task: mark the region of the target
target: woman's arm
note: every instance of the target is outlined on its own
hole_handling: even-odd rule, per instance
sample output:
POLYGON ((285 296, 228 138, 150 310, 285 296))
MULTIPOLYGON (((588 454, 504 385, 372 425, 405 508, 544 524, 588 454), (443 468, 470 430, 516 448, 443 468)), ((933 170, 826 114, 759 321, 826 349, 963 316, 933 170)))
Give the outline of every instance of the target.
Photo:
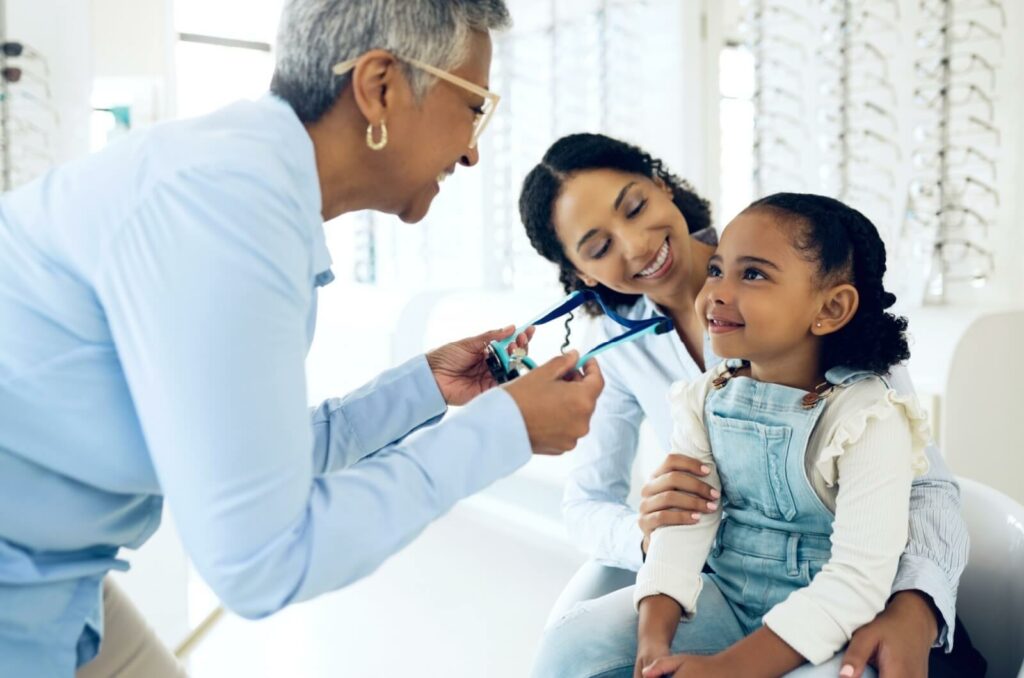
POLYGON ((439 421, 446 410, 445 402, 424 356, 418 356, 397 367, 383 373, 367 384, 341 398, 331 398, 312 410, 314 471, 319 474, 331 473, 349 467, 356 462, 407 435, 418 427, 439 421))
POLYGON ((203 577, 229 608, 253 618, 364 577, 463 497, 516 469, 530 459, 530 440, 512 396, 500 389, 483 395, 442 425, 422 430, 350 468, 328 476, 315 477, 304 367, 312 281, 309 235, 296 219, 297 207, 261 174, 197 169, 154 188, 109 246, 97 276, 97 293, 104 308, 155 471, 188 552, 203 577))
MULTIPOLYGON (((961 514, 959 488, 943 459, 937 446, 933 443, 925 447, 930 466, 928 472, 914 480, 910 495, 909 540, 900 562, 891 593, 918 591, 929 599, 940 614, 936 619, 938 633, 934 640, 935 646, 944 646, 947 652, 952 650, 957 590, 960 577, 966 565, 969 549, 969 538, 966 524, 961 514)), ((891 386, 901 396, 914 396, 914 390, 907 369, 898 364, 890 375, 891 386)))
POLYGON ((632 468, 637 452, 639 429, 645 415, 635 397, 624 388, 610 360, 602 364, 605 377, 605 388, 598 399, 589 434, 581 440, 572 455, 572 467, 564 492, 562 508, 567 530, 579 548, 602 565, 637 571, 643 562, 641 547, 643 535, 637 523, 637 512, 627 503, 632 477, 632 468))

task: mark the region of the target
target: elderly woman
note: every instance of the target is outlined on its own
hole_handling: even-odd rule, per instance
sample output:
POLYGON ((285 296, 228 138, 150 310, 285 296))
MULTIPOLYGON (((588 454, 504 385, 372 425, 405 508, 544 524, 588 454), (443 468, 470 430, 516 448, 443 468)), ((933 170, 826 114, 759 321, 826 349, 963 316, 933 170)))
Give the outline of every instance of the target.
POLYGON ((187 551, 201 574, 227 606, 246 617, 261 617, 364 577, 460 499, 520 467, 532 454, 566 451, 584 434, 603 381, 594 364, 580 378, 566 379, 576 356, 559 357, 502 389, 494 389, 481 355, 488 340, 509 335, 509 328, 449 344, 386 373, 358 391, 307 410, 304 359, 313 331, 317 288, 332 280, 322 223, 351 210, 376 209, 415 223, 425 215, 446 174, 478 163, 477 141, 498 98, 487 91, 491 46, 489 34, 509 21, 502 0, 292 0, 284 10, 271 95, 196 119, 162 125, 66 166, 3 198, 0 204, 0 611, 0 676, 180 675, 181 670, 105 575, 128 566, 119 551, 141 547, 157 528, 166 498, 187 551), (448 404, 467 406, 436 427, 448 404))

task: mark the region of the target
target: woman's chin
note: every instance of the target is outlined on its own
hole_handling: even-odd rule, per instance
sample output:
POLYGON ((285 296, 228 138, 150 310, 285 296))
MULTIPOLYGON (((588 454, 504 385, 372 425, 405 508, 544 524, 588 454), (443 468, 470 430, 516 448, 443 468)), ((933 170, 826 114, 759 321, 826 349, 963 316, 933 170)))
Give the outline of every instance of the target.
POLYGON ((397 215, 403 222, 408 224, 417 223, 423 220, 428 213, 434 199, 439 191, 439 187, 436 182, 432 182, 429 186, 415 195, 412 199, 397 215))

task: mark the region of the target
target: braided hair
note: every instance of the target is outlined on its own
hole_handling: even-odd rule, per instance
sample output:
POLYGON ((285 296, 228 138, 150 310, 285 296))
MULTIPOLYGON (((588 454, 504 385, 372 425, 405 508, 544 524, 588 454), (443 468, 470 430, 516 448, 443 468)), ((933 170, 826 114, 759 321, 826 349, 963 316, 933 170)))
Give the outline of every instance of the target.
MULTIPOLYGON (((661 182, 671 190, 673 202, 683 215, 691 233, 710 227, 711 215, 708 202, 695 193, 690 184, 671 173, 662 162, 635 146, 600 134, 581 133, 566 136, 556 141, 545 153, 540 163, 529 172, 524 181, 519 200, 520 215, 531 243, 538 253, 559 267, 559 279, 567 293, 588 288, 576 275, 576 268, 569 260, 556 234, 552 216, 554 205, 566 181, 576 173, 597 169, 610 169, 644 176, 661 182)), ((631 307, 641 295, 620 293, 599 283, 594 289, 611 308, 631 307)), ((585 312, 594 317, 604 314, 599 305, 589 300, 584 306, 585 312)))
POLYGON ((820 285, 825 286, 846 282, 852 284, 859 293, 859 305, 853 318, 841 329, 824 337, 822 348, 822 370, 840 366, 883 374, 896 364, 909 358, 910 354, 906 337, 907 319, 885 311, 895 303, 897 297, 884 289, 883 278, 886 268, 886 249, 874 224, 860 212, 833 198, 811 194, 777 193, 755 201, 746 210, 768 210, 781 220, 795 223, 799 228, 794 244, 808 260, 817 262, 820 285))

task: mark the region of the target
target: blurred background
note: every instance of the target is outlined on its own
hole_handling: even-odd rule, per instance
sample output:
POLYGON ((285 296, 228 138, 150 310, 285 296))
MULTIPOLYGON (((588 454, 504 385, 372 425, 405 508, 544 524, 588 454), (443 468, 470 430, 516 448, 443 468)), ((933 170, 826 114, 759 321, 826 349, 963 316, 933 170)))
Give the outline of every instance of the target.
MULTIPOLYGON (((719 230, 753 198, 778 190, 826 192, 859 207, 876 223, 888 244, 891 286, 912 323, 912 374, 952 469, 1024 502, 1024 458, 1008 424, 1024 403, 1015 386, 1024 376, 1014 345, 1024 334, 1024 129, 1024 45, 1024 2, 1008 0, 510 0, 514 29, 496 38, 491 83, 503 101, 481 145, 481 166, 450 178, 425 222, 411 226, 378 214, 350 214, 326 226, 337 279, 321 295, 317 338, 308 360, 310 403, 347 392, 386 368, 424 349, 492 327, 524 321, 562 297, 554 268, 532 252, 515 208, 521 180, 551 142, 565 133, 596 130, 642 145, 711 201, 719 230)), ((361 675, 389 675, 518 677, 526 674, 549 608, 583 558, 560 526, 559 503, 569 456, 535 460, 514 476, 463 503, 365 581, 255 623, 227 616, 194 649, 188 663, 194 676, 361 675)), ((160 120, 204 114, 236 99, 260 97, 269 84, 280 3, 274 0, 0 0, 0 127, 4 191, 160 120)), ((216 601, 187 565, 170 516, 121 581, 168 645, 175 646, 216 607, 216 601)), ((563 332, 554 326, 540 329, 531 351, 541 360, 557 352, 563 332)), ((647 436, 635 473, 645 477, 664 453, 647 436)), ((575 320, 573 343, 587 349, 587 321, 575 320)))

